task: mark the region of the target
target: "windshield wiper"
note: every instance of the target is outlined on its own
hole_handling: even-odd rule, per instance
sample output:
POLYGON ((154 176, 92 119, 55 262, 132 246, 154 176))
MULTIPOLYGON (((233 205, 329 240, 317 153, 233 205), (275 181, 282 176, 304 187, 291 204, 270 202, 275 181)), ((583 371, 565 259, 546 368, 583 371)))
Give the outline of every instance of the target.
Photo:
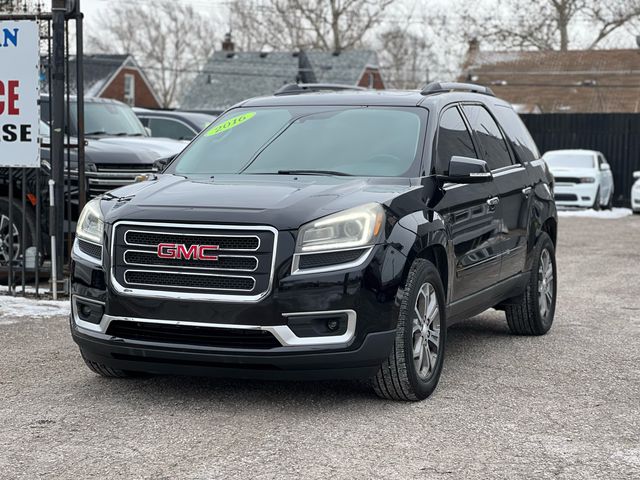
POLYGON ((104 131, 96 131, 94 132, 86 132, 85 135, 94 135, 92 136, 101 135, 108 135, 108 133, 104 131))
POLYGON ((325 170, 306 170, 302 169, 300 170, 278 170, 277 174, 286 175, 324 175, 345 176, 353 176, 347 173, 337 171, 325 170))
POLYGON ((131 137, 138 136, 144 136, 144 134, 140 133, 132 133, 124 132, 120 132, 113 135, 118 136, 133 136, 131 137))

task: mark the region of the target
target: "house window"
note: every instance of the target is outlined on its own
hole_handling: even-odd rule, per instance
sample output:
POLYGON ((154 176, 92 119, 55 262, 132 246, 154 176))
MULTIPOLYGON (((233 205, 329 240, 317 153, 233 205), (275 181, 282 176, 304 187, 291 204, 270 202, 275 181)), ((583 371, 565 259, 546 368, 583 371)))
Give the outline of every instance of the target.
POLYGON ((127 104, 131 105, 135 105, 135 76, 132 74, 126 74, 125 72, 124 79, 124 100, 127 104))

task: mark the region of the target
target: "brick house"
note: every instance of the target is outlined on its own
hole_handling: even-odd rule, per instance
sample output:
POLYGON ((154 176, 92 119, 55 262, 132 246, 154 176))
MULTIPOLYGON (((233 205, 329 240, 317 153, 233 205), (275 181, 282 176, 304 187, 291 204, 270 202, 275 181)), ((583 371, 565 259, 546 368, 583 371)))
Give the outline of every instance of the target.
POLYGON ((640 49, 548 51, 481 51, 478 41, 471 41, 459 80, 472 82, 488 86, 500 97, 512 103, 522 113, 591 113, 640 112, 640 49))
POLYGON ((197 110, 218 113, 244 99, 264 95, 269 95, 282 86, 289 83, 328 83, 358 86, 379 89, 385 88, 383 79, 378 67, 377 53, 367 50, 353 50, 334 53, 307 51, 285 52, 237 52, 228 34, 220 51, 216 51, 193 81, 184 89, 179 101, 180 108, 187 110, 197 110))
MULTIPOLYGON (((86 97, 94 97, 116 99, 132 106, 157 109, 162 107, 162 102, 143 71, 131 55, 126 54, 120 55, 94 54, 84 56, 83 62, 84 72, 84 93, 86 97)), ((72 58, 69 63, 69 70, 72 84, 75 84, 76 59, 72 58)))

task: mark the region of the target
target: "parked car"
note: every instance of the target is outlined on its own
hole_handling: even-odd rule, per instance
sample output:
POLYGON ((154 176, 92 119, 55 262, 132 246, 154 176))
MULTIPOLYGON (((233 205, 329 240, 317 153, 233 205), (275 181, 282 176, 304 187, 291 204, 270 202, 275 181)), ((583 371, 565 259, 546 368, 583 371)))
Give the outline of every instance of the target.
POLYGON ((592 208, 596 210, 602 208, 611 209, 614 196, 614 182, 610 166, 601 152, 587 150, 556 150, 546 152, 543 157, 555 179, 555 200, 558 206, 592 208))
POLYGON ((288 86, 283 94, 245 101, 224 114, 158 174, 144 182, 120 188, 87 204, 80 218, 72 263, 72 334, 89 369, 106 377, 125 377, 135 372, 228 375, 245 378, 371 378, 375 392, 386 399, 422 400, 435 389, 442 369, 447 327, 492 307, 504 310, 512 333, 539 336, 549 331, 554 318, 557 282, 555 256, 557 217, 548 172, 526 128, 510 105, 479 85, 435 83, 417 92, 351 91, 317 93, 288 86))
MULTIPOLYGON (((85 98, 85 130, 86 134, 85 159, 86 188, 88 197, 92 198, 108 191, 134 182, 137 176, 154 172, 154 162, 163 157, 174 155, 184 148, 184 143, 169 139, 150 138, 146 131, 129 106, 115 100, 92 98, 85 98)), ((40 175, 36 175, 36 169, 28 169, 24 183, 21 175, 14 175, 14 198, 12 202, 16 219, 24 217, 26 231, 22 231, 22 222, 15 220, 12 231, 14 238, 13 259, 18 262, 22 255, 20 238, 25 237, 25 251, 36 243, 36 221, 40 222, 41 244, 44 253, 48 253, 48 180, 51 174, 49 140, 49 96, 43 95, 41 99, 41 119, 40 133, 42 146, 40 175), (40 192, 41 218, 36 220, 36 191, 40 192), (27 199, 26 210, 22 209, 21 200, 24 195, 27 199)), ((5 219, 0 228, 0 265, 6 265, 9 258, 7 240, 10 229, 8 220, 9 200, 9 180, 8 169, 0 169, 0 218, 5 219)), ((64 212, 71 217, 69 227, 75 230, 75 221, 78 216, 77 150, 73 147, 65 157, 72 175, 68 187, 71 197, 72 209, 64 212)), ((77 136, 76 99, 72 97, 70 107, 69 138, 64 141, 77 146, 77 136)))
POLYGON ((165 110, 161 111, 138 108, 133 108, 134 111, 144 126, 150 129, 151 136, 156 137, 172 138, 178 140, 191 140, 201 131, 209 125, 215 120, 216 116, 202 113, 165 110))
POLYGON ((632 187, 631 196, 631 207, 634 213, 640 214, 640 171, 635 171, 633 174, 634 179, 636 180, 632 187))

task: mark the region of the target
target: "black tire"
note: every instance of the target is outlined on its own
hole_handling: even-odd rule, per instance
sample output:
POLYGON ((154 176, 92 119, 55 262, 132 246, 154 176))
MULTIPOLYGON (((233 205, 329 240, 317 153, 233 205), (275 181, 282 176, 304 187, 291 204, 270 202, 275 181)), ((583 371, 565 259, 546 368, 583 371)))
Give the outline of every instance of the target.
POLYGON ((542 232, 538 240, 533 253, 534 257, 529 281, 524 294, 509 301, 505 306, 506 319, 511 332, 518 335, 542 335, 548 332, 553 322, 555 311, 557 292, 557 272, 554 245, 547 233, 542 232), (552 293, 552 298, 550 302, 547 301, 548 308, 543 315, 540 303, 540 293, 539 288, 546 288, 547 283, 544 287, 540 287, 542 259, 545 251, 549 253, 549 258, 552 268, 553 285, 549 288, 552 293))
POLYGON ((592 207, 593 210, 598 211, 601 209, 600 198, 600 188, 598 187, 595 197, 592 207))
MULTIPOLYGON (((442 369, 444 359, 446 339, 446 316, 444 290, 438 270, 431 262, 423 259, 417 259, 412 264, 408 276, 401 303, 394 345, 389 357, 384 361, 376 375, 372 380, 373 389, 379 397, 392 400, 415 401, 427 398, 436 388, 442 369), (422 288, 429 283, 432 289, 428 291, 434 294, 437 301, 439 328, 437 351, 435 365, 431 362, 428 376, 422 379, 415 364, 413 352, 414 342, 414 321, 417 317, 415 310, 417 300, 422 288)), ((426 340, 427 345, 435 346, 435 342, 426 340)), ((418 340, 424 335, 418 335, 418 340)))
POLYGON ((604 205, 603 209, 608 210, 612 210, 613 200, 614 195, 614 191, 612 190, 610 193, 607 203, 604 205))
POLYGON ((20 250, 22 238, 24 234, 24 244, 26 249, 36 244, 36 239, 35 214, 28 204, 26 210, 23 211, 21 202, 14 199, 11 200, 7 197, 0 197, 0 265, 7 266, 9 261, 8 242, 10 232, 10 228, 8 224, 10 204, 13 209, 14 243, 13 254, 13 260, 20 259, 24 252, 20 250), (22 233, 22 222, 23 216, 25 219, 25 231, 22 233))
POLYGON ((92 361, 86 358, 84 354, 81 349, 81 355, 85 363, 90 370, 95 373, 103 377, 112 378, 129 378, 135 376, 133 373, 126 371, 113 368, 97 362, 92 361))

